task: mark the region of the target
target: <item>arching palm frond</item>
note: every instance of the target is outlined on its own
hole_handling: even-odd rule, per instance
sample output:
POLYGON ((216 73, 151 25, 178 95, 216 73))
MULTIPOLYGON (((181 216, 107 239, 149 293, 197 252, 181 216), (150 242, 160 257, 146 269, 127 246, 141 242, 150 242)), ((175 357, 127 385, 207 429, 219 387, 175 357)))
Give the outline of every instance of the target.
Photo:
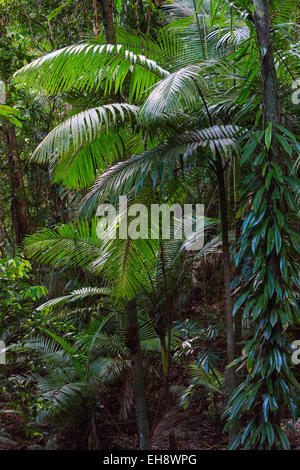
MULTIPOLYGON (((135 30, 131 29, 126 26, 118 27, 116 24, 115 28, 117 44, 122 44, 126 49, 138 54, 143 54, 148 58, 155 61, 161 65, 164 69, 169 70, 169 66, 172 67, 173 62, 182 59, 186 48, 185 45, 176 32, 163 28, 156 32, 156 37, 155 39, 148 34, 144 34, 135 30)), ((100 42, 107 43, 104 34, 100 42)), ((99 36, 96 41, 99 42, 99 36)))
POLYGON ((216 46, 218 50, 226 48, 226 56, 230 53, 234 52, 234 48, 230 46, 236 46, 250 38, 250 29, 244 24, 240 25, 235 25, 231 27, 230 26, 221 28, 213 28, 211 32, 208 35, 208 40, 212 40, 216 41, 216 46))
POLYGON ((46 309, 50 311, 56 306, 62 306, 66 303, 71 302, 75 302, 91 296, 98 295, 110 295, 111 291, 107 288, 88 287, 84 287, 73 291, 70 294, 52 299, 39 306, 36 310, 42 310, 46 309))
POLYGON ((218 1, 211 2, 205 1, 199 2, 192 0, 185 0, 163 6, 170 21, 168 27, 172 31, 176 31, 185 46, 185 51, 181 61, 174 61, 177 65, 177 69, 183 67, 203 61, 228 57, 234 50, 234 46, 244 40, 249 36, 249 28, 247 20, 250 12, 242 7, 241 8, 234 2, 218 1), (219 20, 220 26, 215 26, 219 20))
POLYGON ((126 120, 130 121, 138 112, 138 107, 132 105, 115 103, 102 106, 84 111, 71 117, 53 129, 38 146, 31 157, 41 163, 50 161, 50 167, 53 174, 53 179, 57 182, 62 181, 69 187, 85 187, 92 183, 98 170, 102 170, 122 157, 128 146, 127 134, 118 127, 126 120))
POLYGON ((175 72, 171 74, 156 85, 143 106, 140 113, 142 120, 153 119, 162 114, 176 111, 178 112, 195 104, 199 99, 199 89, 204 87, 199 75, 200 66, 192 65, 175 72))
MULTIPOLYGON (((94 320, 90 321, 86 331, 80 334, 77 339, 75 344, 77 348, 83 350, 88 356, 88 358, 95 356, 95 351, 98 355, 98 351, 99 343, 103 347, 103 342, 98 342, 98 339, 105 336, 105 332, 106 328, 115 318, 115 312, 106 316, 100 320, 94 320)), ((102 353, 108 354, 108 350, 102 349, 102 353)), ((120 335, 113 337, 118 339, 120 335)), ((117 355, 119 352, 119 348, 116 353, 117 355)))
POLYGON ((106 93, 121 91, 125 79, 130 74, 130 96, 139 97, 146 90, 153 85, 160 79, 167 76, 168 72, 158 65, 155 61, 148 59, 143 55, 136 55, 122 45, 110 45, 90 43, 84 43, 62 48, 35 60, 18 71, 14 77, 16 83, 28 89, 49 94, 61 93, 75 89, 88 91, 97 90, 103 85, 106 93))
MULTIPOLYGON (((79 222, 76 227, 72 224, 62 226, 54 230, 45 230, 27 237, 25 241, 25 249, 28 256, 48 265, 70 265, 79 266, 96 275, 105 274, 108 285, 115 288, 113 292, 114 296, 119 299, 129 299, 134 298, 136 294, 141 288, 146 289, 147 277, 146 273, 143 269, 143 259, 153 258, 153 247, 159 240, 130 239, 111 239, 108 233, 107 237, 98 238, 97 231, 97 221, 95 217, 91 228, 86 221, 79 222)), ((67 299, 61 298, 56 302, 63 302, 70 299, 67 295, 67 299)), ((83 293, 74 295, 79 295, 83 297, 83 293)), ((118 224, 118 218, 114 223, 118 224)), ((85 294, 91 295, 90 291, 85 294)), ((54 301, 50 302, 48 306, 54 301)))
POLYGON ((221 395, 225 395, 224 388, 225 383, 224 376, 219 372, 214 369, 213 373, 211 368, 208 372, 203 366, 199 366, 196 362, 191 364, 190 369, 190 373, 192 377, 196 379, 195 386, 203 386, 213 392, 221 395))
POLYGON ((300 16, 299 7, 299 2, 296 0, 276 0, 272 2, 272 10, 271 15, 273 24, 293 23, 296 28, 299 23, 300 16))
POLYGON ((233 1, 229 0, 213 0, 212 8, 211 21, 211 25, 218 19, 221 23, 226 16, 234 20, 238 19, 239 20, 243 20, 249 24, 252 20, 251 11, 249 7, 249 3, 242 0, 233 1))
POLYGON ((174 61, 174 65, 178 68, 217 56, 215 48, 215 44, 209 44, 207 37, 209 30, 210 14, 202 8, 196 12, 194 2, 182 2, 163 6, 167 16, 166 18, 170 20, 167 28, 172 31, 177 33, 185 46, 185 51, 181 63, 178 61, 174 61))
POLYGON ((222 153, 229 147, 233 147, 238 153, 238 148, 236 142, 238 137, 243 133, 242 129, 235 125, 227 125, 223 126, 214 126, 206 129, 191 131, 185 133, 170 140, 170 142, 146 151, 142 154, 131 158, 112 167, 104 173, 97 179, 89 192, 82 202, 81 210, 90 212, 103 197, 112 192, 117 195, 127 193, 134 188, 137 189, 143 185, 148 175, 152 175, 154 187, 158 181, 158 177, 162 178, 167 174, 171 175, 178 161, 181 157, 190 164, 196 162, 197 157, 199 158, 198 152, 202 149, 209 148, 212 155, 218 150, 222 153))
POLYGON ((60 412, 65 412, 69 410, 72 406, 78 406, 78 402, 80 402, 82 389, 84 388, 84 384, 80 382, 69 383, 65 383, 65 380, 54 377, 38 377, 38 389, 43 399, 46 400, 51 407, 51 413, 48 409, 47 417, 60 412))
POLYGON ((93 263, 98 256, 103 242, 98 237, 96 232, 97 224, 97 220, 93 219, 91 226, 86 220, 79 221, 76 226, 72 223, 60 226, 55 229, 46 229, 29 236, 25 240, 25 250, 28 256, 36 259, 43 264, 59 266, 72 265, 83 267, 88 270, 91 269, 93 263))
POLYGON ((110 285, 115 285, 116 289, 113 295, 118 299, 124 299, 129 300, 134 299, 141 290, 145 291, 149 290, 149 279, 144 264, 144 260, 156 256, 152 247, 157 245, 158 240, 147 240, 140 238, 136 240, 129 238, 124 240, 116 239, 109 245, 107 245, 103 252, 103 257, 98 259, 94 264, 94 272, 99 273, 103 271, 109 280, 110 285))

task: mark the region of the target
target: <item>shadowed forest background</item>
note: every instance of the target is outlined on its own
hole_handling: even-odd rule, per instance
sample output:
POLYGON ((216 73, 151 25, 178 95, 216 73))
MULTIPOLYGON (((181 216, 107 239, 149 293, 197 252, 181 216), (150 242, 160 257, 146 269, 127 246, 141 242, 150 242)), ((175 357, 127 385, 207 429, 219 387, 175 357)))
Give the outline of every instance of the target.
POLYGON ((177 2, 160 0, 0 0, 0 336, 3 362, 0 366, 0 449, 86 449, 300 449, 299 392, 300 363, 299 264, 299 207, 300 3, 296 0, 181 0, 177 2), (118 216, 103 228, 102 239, 97 234, 97 207, 101 204, 117 204, 120 195, 127 195, 130 204, 204 204, 204 246, 197 250, 189 250, 199 233, 184 240, 157 238, 110 238, 111 231, 120 226, 118 216))

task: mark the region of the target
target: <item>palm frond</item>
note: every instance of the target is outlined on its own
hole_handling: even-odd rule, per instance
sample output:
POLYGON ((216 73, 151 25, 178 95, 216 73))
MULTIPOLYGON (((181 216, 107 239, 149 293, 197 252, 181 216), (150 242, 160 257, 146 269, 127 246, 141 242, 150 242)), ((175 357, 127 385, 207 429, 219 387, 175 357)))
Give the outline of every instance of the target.
POLYGON ((140 113, 142 120, 153 119, 163 113, 170 113, 182 111, 184 107, 189 108, 199 100, 199 88, 204 86, 200 79, 199 73, 200 67, 196 65, 192 65, 181 69, 171 74, 156 85, 150 94, 142 108, 140 113))
POLYGON ((50 168, 55 182, 63 181, 70 188, 86 187, 93 181, 97 173, 123 157, 127 144, 127 135, 119 126, 126 120, 130 121, 138 112, 138 107, 132 105, 120 103, 114 103, 86 110, 71 117, 53 129, 38 146, 32 155, 32 159, 42 163, 51 161, 50 168))
POLYGON ((46 229, 29 236, 25 240, 25 250, 28 256, 37 259, 38 261, 47 265, 61 266, 72 265, 83 267, 88 270, 92 268, 93 262, 99 257, 100 249, 102 245, 102 241, 97 236, 96 230, 98 221, 95 218, 90 225, 86 220, 79 221, 76 226, 73 223, 57 227, 56 230, 46 229))
POLYGON ((31 62, 15 73, 14 77, 15 83, 38 93, 56 94, 66 92, 73 89, 84 90, 88 92, 95 91, 103 85, 105 93, 122 91, 122 86, 126 78, 130 74, 130 96, 140 97, 145 91, 155 84, 157 80, 167 76, 168 72, 158 65, 154 60, 148 59, 143 55, 134 53, 121 45, 111 45, 88 43, 83 43, 75 45, 68 46, 48 54, 31 62))
POLYGON ((83 200, 81 206, 82 211, 91 212, 100 200, 112 192, 116 195, 127 193, 134 189, 136 190, 143 186, 144 182, 149 175, 152 175, 153 186, 156 186, 159 177, 161 178, 171 174, 181 156, 187 161, 195 164, 198 152, 203 148, 208 147, 213 156, 218 149, 222 154, 230 145, 238 153, 237 139, 244 131, 236 125, 226 125, 224 126, 213 126, 209 128, 200 130, 189 131, 170 140, 170 142, 146 151, 142 155, 134 156, 126 161, 117 164, 113 166, 99 177, 97 179, 87 195, 83 200))
POLYGON ((66 303, 71 302, 75 302, 91 296, 98 295, 110 295, 111 291, 107 288, 101 288, 83 287, 83 288, 72 291, 71 294, 55 298, 48 301, 38 307, 37 311, 46 309, 50 312, 56 305, 62 306, 66 303))

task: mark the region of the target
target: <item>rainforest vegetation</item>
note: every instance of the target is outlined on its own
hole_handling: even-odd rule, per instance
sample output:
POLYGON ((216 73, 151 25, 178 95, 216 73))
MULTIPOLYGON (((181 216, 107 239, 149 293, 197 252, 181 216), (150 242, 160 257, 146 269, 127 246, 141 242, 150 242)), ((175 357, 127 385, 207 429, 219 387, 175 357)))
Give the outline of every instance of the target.
MULTIPOLYGON (((300 252, 299 207, 300 3, 295 0, 0 0, 0 425, 0 449, 34 450, 169 449, 243 449, 247 450, 294 449, 300 446, 300 369, 299 256, 300 252), (99 205, 119 208, 119 197, 127 196, 127 204, 150 209, 154 204, 169 207, 203 204, 202 226, 181 238, 175 236, 176 213, 171 210, 169 237, 162 237, 159 220, 157 237, 152 236, 150 225, 143 233, 136 218, 133 237, 122 235, 120 211, 111 218, 99 217, 99 205), (195 241, 204 240, 195 250, 195 241)), ((137 214, 128 212, 129 222, 137 214)))

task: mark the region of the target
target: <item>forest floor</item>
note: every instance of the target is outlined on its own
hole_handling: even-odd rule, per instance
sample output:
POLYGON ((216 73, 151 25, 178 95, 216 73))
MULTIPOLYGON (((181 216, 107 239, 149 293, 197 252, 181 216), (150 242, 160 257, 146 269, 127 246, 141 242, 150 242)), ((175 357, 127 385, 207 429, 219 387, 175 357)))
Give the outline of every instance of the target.
MULTIPOLYGON (((133 398, 132 379, 126 391, 117 383, 109 387, 104 396, 98 397, 101 404, 87 422, 69 425, 63 424, 54 424, 40 428, 28 427, 20 412, 13 411, 9 403, 0 402, 0 450, 10 449, 29 450, 47 449, 51 450, 76 449, 102 449, 107 450, 138 449, 138 436, 136 432, 136 421, 133 405, 133 398), (124 410, 127 410, 128 417, 124 420, 124 410), (123 409, 123 419, 119 414, 123 409)), ((200 395, 196 400, 192 400, 190 406, 185 410, 178 406, 178 398, 173 392, 168 399, 164 394, 163 380, 160 371, 160 360, 158 355, 157 360, 146 358, 145 362, 147 397, 151 432, 152 448, 159 450, 175 449, 184 450, 217 450, 226 449, 228 436, 222 433, 224 422, 221 417, 225 402, 215 397, 211 398, 207 393, 200 395)), ((183 318, 201 318, 201 323, 205 323, 205 319, 215 318, 216 323, 222 324, 222 315, 223 307, 222 302, 211 302, 209 306, 201 307, 198 299, 194 299, 183 312, 183 318)), ((169 375, 170 391, 188 386, 190 380, 188 365, 193 357, 189 357, 186 364, 172 362, 169 375)), ((221 335, 215 341, 214 348, 218 353, 222 363, 226 361, 225 346, 225 337, 221 335)), ((300 419, 296 425, 296 435, 288 430, 289 437, 292 449, 300 449, 300 419)))

